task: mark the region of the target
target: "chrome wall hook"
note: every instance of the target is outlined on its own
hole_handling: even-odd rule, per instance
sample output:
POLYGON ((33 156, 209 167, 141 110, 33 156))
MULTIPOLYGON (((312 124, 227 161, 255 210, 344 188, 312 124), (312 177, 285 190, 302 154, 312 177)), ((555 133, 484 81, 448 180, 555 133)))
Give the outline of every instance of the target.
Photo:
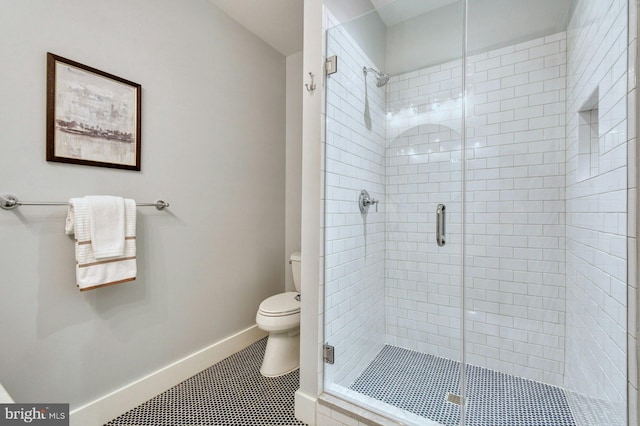
POLYGON ((311 72, 309 72, 310 80, 310 84, 305 84, 305 86, 308 92, 312 92, 316 90, 316 85, 314 81, 314 74, 311 72))

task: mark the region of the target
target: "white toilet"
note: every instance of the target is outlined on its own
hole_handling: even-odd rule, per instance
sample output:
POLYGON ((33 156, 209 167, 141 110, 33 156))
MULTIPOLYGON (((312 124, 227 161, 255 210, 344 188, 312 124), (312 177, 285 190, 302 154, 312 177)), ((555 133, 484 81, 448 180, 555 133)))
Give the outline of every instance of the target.
POLYGON ((294 252, 289 259, 292 269, 294 286, 296 291, 285 292, 269 297, 260 304, 256 317, 257 327, 269 333, 267 344, 263 361, 260 371, 263 376, 272 377, 283 375, 295 370, 299 367, 299 357, 300 341, 299 337, 300 325, 300 270, 301 261, 300 252, 294 252))

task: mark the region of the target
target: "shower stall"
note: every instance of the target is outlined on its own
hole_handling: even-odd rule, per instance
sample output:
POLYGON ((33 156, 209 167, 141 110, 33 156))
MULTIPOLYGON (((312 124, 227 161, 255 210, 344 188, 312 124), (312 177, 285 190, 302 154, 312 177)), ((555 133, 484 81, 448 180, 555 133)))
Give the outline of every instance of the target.
POLYGON ((324 367, 324 392, 406 424, 445 425, 627 425, 627 285, 636 261, 628 262, 628 240, 635 231, 635 196, 630 197, 628 178, 636 171, 626 163, 635 158, 635 120, 627 121, 628 94, 636 80, 627 76, 629 45, 635 46, 635 31, 629 32, 629 3, 621 0, 397 0, 348 22, 337 23, 327 8, 326 55, 337 57, 337 72, 327 76, 324 179, 324 336, 327 358, 324 367))

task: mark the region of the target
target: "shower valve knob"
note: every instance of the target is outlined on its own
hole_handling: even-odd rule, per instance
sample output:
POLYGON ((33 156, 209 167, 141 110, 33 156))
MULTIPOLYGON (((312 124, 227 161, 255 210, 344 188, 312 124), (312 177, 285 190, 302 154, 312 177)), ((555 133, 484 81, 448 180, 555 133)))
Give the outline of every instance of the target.
POLYGON ((370 197, 369 193, 365 190, 362 190, 359 197, 359 207, 362 214, 364 214, 368 213, 368 210, 371 205, 374 204, 376 208, 376 213, 378 210, 378 206, 379 200, 370 197))

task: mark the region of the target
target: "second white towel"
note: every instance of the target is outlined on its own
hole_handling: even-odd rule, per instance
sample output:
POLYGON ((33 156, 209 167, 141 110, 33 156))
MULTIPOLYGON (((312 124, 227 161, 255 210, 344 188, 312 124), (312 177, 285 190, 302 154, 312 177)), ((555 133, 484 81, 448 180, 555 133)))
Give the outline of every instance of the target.
POLYGON ((109 258, 123 255, 125 244, 125 211, 124 200, 122 197, 110 196, 87 196, 84 198, 88 201, 89 211, 89 221, 93 256, 97 259, 109 258))

